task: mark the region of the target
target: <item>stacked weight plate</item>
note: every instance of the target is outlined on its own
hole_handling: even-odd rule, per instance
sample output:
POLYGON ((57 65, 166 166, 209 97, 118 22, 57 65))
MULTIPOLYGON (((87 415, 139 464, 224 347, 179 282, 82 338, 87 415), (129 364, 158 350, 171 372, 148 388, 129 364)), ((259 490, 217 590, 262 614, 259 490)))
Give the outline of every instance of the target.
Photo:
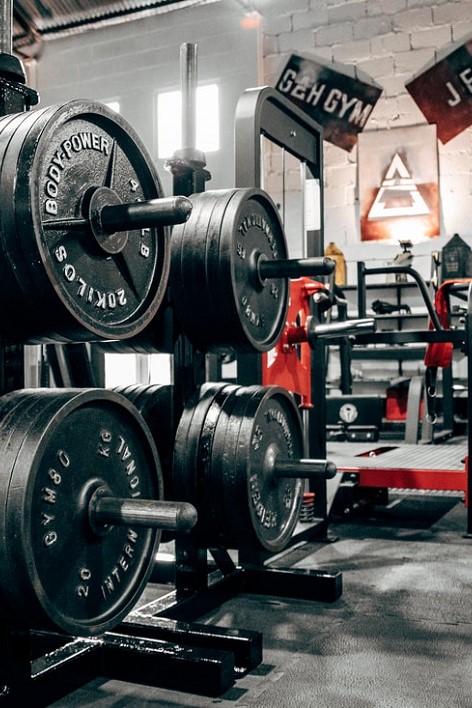
POLYGON ((259 273, 260 261, 287 259, 287 248, 284 232, 277 209, 269 196, 261 190, 255 189, 211 190, 191 197, 193 209, 187 223, 174 226, 171 243, 171 294, 174 307, 184 333, 195 346, 203 351, 233 351, 241 353, 270 350, 279 337, 285 324, 288 303, 289 283, 287 278, 262 279, 259 273))
POLYGON ((152 569, 160 535, 157 529, 125 523, 121 525, 100 523, 94 512, 93 501, 99 495, 121 500, 120 504, 133 499, 156 500, 162 499, 162 479, 157 453, 151 436, 139 414, 126 399, 111 391, 30 389, 7 394, 0 399, 0 452, 2 460, 0 534, 0 550, 2 613, 18 626, 55 627, 74 635, 90 636, 104 632, 119 622, 133 607, 144 587, 152 569))
POLYGON ((0 331, 6 338, 31 342, 54 341, 90 341, 125 338, 138 333, 152 320, 162 301, 167 286, 169 263, 167 228, 163 227, 133 229, 112 234, 104 233, 99 222, 102 206, 151 200, 162 197, 161 185, 154 166, 139 138, 122 118, 101 104, 84 101, 73 101, 66 104, 0 118, 0 193, 2 197, 0 216, 0 277, 2 301, 7 304, 0 315, 0 331))
POLYGON ((177 498, 193 503, 198 510, 199 519, 194 531, 206 547, 257 548, 277 552, 287 545, 298 519, 302 497, 302 483, 300 479, 288 479, 274 474, 276 459, 298 461, 304 457, 302 425, 296 405, 291 395, 282 388, 257 386, 245 387, 219 383, 204 385, 188 403, 180 421, 175 440, 173 474, 173 484, 177 498))
POLYGON ((136 384, 123 387, 115 387, 115 391, 124 396, 130 401, 143 418, 152 436, 158 453, 163 479, 163 493, 165 498, 177 500, 177 496, 173 493, 172 470, 172 464, 174 440, 173 397, 173 386, 169 385, 149 384, 136 384))

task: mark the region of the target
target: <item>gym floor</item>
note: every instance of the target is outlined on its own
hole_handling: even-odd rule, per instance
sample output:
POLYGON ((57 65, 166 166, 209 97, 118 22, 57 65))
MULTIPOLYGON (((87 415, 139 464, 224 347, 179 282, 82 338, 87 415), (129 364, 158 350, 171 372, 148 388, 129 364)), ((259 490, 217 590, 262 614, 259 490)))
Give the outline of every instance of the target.
MULTIPOLYGON (((343 573, 343 593, 336 602, 329 604, 267 596, 238 595, 202 619, 206 623, 261 631, 263 635, 263 661, 257 668, 237 680, 227 692, 217 698, 99 678, 52 705, 57 706, 164 706, 168 708, 214 706, 241 708, 254 705, 260 708, 419 708, 470 708, 472 704, 472 612, 472 540, 465 538, 466 512, 463 501, 458 493, 431 494, 416 492, 390 491, 388 505, 365 509, 331 525, 330 533, 338 539, 329 544, 308 543, 284 556, 284 565, 343 573)), ((149 590, 163 593, 169 589, 157 585, 149 590)))

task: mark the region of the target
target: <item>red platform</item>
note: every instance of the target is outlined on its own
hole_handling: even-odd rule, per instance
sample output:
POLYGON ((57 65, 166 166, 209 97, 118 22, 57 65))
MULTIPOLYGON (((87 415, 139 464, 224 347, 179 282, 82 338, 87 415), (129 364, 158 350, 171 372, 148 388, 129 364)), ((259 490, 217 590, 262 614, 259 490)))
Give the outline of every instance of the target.
POLYGON ((468 457, 466 445, 411 445, 407 444, 395 445, 374 445, 343 443, 328 444, 327 458, 336 464, 338 472, 357 473, 360 486, 383 488, 464 491, 466 506, 468 499, 468 457))

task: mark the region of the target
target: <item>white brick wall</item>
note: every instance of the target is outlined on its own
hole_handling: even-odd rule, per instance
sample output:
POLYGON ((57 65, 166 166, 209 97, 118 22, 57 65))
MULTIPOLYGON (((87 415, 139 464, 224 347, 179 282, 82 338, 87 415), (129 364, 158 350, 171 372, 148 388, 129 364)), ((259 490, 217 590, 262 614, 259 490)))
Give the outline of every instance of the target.
MULTIPOLYGON (((452 48, 452 43, 462 40, 472 29, 472 0, 317 0, 284 2, 280 0, 255 0, 263 18, 263 32, 267 34, 264 53, 265 83, 273 86, 291 53, 302 52, 350 67, 356 66, 382 86, 384 91, 369 119, 365 130, 372 130, 425 124, 425 118, 405 88, 405 84, 427 64, 432 64, 452 48), (308 4, 310 11, 301 12, 308 4)), ((356 178, 357 166, 357 147, 349 153, 324 142, 325 243, 333 241, 343 248, 352 264, 360 258, 376 261, 384 261, 400 250, 397 243, 360 243, 356 178)), ((431 251, 440 248, 456 231, 472 245, 472 127, 445 145, 438 143, 441 210, 441 237, 414 246, 415 262, 425 276, 429 275, 431 251)))

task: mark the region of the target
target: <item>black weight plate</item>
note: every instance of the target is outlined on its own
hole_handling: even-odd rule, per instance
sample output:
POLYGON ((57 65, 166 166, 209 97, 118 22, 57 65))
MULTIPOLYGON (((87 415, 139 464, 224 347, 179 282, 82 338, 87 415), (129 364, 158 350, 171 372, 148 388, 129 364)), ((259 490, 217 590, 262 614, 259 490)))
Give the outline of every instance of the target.
MULTIPOLYGON (((231 429, 235 421, 232 415, 233 410, 240 402, 242 396, 246 401, 248 394, 248 387, 239 387, 234 389, 220 402, 219 413, 213 432, 211 454, 204 469, 204 478, 201 485, 206 491, 207 516, 211 521, 211 535, 214 547, 237 548, 241 545, 235 543, 231 534, 232 526, 228 524, 228 505, 225 500, 231 485, 230 477, 234 472, 234 461, 232 457, 234 451, 232 445, 231 429)), ((236 523, 239 524, 240 514, 236 504, 231 511, 236 518, 236 523)))
POLYGON ((113 390, 118 393, 126 397, 130 402, 134 403, 135 398, 140 392, 143 384, 129 384, 131 385, 115 387, 113 390))
POLYGON ((195 533, 200 533, 200 529, 204 528, 205 521, 199 507, 203 495, 199 485, 198 466, 198 458, 200 450, 200 438, 206 415, 215 397, 230 384, 222 383, 212 383, 203 385, 190 399, 184 409, 177 428, 174 443, 173 465, 172 474, 174 495, 176 500, 190 502, 196 507, 199 517, 195 529, 195 533))
MULTIPOLYGON (((2 474, 0 486, 0 538, 4 540, 0 545, 0 563, 3 578, 8 579, 8 571, 10 567, 8 534, 7 530, 8 516, 11 511, 9 504, 9 494, 11 475, 11 470, 13 470, 24 440, 35 423, 38 415, 47 415, 47 411, 53 402, 38 395, 38 390, 24 389, 20 392, 14 391, 3 396, 0 403, 0 453, 2 461, 2 474), (21 426, 17 425, 20 418, 21 426)), ((16 621, 25 626, 29 626, 32 616, 28 613, 17 615, 16 621)), ((8 594, 9 588, 8 580, 0 582, 0 591, 4 597, 8 594)), ((7 602, 2 602, 1 614, 11 616, 11 607, 7 602)), ((22 586, 16 586, 21 598, 22 586)), ((30 592, 28 587, 25 592, 30 592)))
POLYGON ((184 501, 188 501, 194 505, 198 504, 198 488, 196 474, 196 462, 198 451, 199 439, 206 412, 211 404, 211 402, 225 384, 221 383, 207 383, 201 386, 190 398, 183 409, 175 435, 174 442, 172 475, 175 498, 184 501))
MULTIPOLYGON (((216 271, 218 267, 220 228, 228 202, 238 190, 214 190, 191 196, 193 209, 190 219, 183 226, 174 228, 172 240, 171 277, 173 300, 184 333, 199 350, 223 351, 232 350, 232 343, 228 345, 226 335, 227 323, 222 319, 221 314, 223 304, 215 291, 216 281, 216 271)), ((225 299, 232 296, 229 288, 224 294, 225 299)))
POLYGON ((224 415, 221 415, 215 434, 208 486, 211 496, 211 504, 213 508, 217 526, 224 531, 224 544, 230 548, 244 548, 250 545, 247 539, 251 539, 252 547, 257 547, 258 543, 254 544, 251 525, 248 529, 247 499, 237 492, 240 490, 239 481, 236 477, 237 471, 237 457, 246 452, 238 450, 238 442, 241 425, 251 401, 254 396, 260 395, 260 385, 241 387, 229 398, 224 403, 224 415), (237 529, 235 534, 235 525, 237 529))
POLYGON ((212 284, 208 282, 208 275, 206 265, 206 253, 208 246, 215 243, 214 229, 222 219, 229 190, 216 190, 191 196, 193 208, 189 220, 184 224, 173 228, 171 243, 171 271, 170 280, 172 300, 183 331, 196 347, 204 352, 218 335, 219 329, 214 330, 218 317, 218 303, 214 296, 212 284))
POLYGON ((289 282, 285 277, 261 281, 254 271, 255 264, 260 257, 269 260, 287 259, 288 255, 284 232, 276 206, 268 195, 261 190, 247 190, 245 194, 240 192, 229 203, 221 228, 219 255, 218 261, 220 266, 215 274, 217 281, 215 291, 228 310, 222 317, 225 322, 237 325, 238 351, 267 351, 272 348, 280 336, 285 324, 289 297, 289 282), (231 287, 232 296, 221 299, 222 295, 227 292, 231 287))
POLYGON ((220 261, 220 243, 222 231, 222 226, 230 204, 241 195, 242 190, 218 190, 210 193, 217 201, 217 206, 211 215, 205 239, 204 254, 205 262, 205 285, 211 301, 214 314, 210 331, 210 335, 217 344, 212 349, 217 352, 245 352, 247 343, 240 348, 238 341, 238 334, 240 327, 240 322, 234 316, 234 304, 232 300, 233 293, 227 282, 222 292, 217 290, 220 261))
POLYGON ((135 387, 130 387, 129 391, 123 390, 122 394, 132 403, 143 417, 151 434, 157 449, 162 469, 165 499, 175 498, 172 492, 172 463, 174 443, 173 416, 173 385, 145 384, 139 384, 135 387))
MULTIPOLYGON (((30 297, 30 307, 34 310, 36 302, 36 293, 31 278, 31 274, 26 266, 19 239, 16 234, 16 222, 14 205, 11 198, 3 197, 0 213, 0 242, 1 246, 0 271, 0 279, 3 295, 3 299, 9 303, 8 311, 0 315, 1 331, 6 332, 15 327, 19 327, 23 316, 29 317, 29 313, 23 313, 25 298, 30 297), (23 274, 19 279, 18 273, 23 274)), ((17 167, 17 157, 8 149, 14 138, 19 135, 21 140, 34 123, 42 117, 36 110, 31 112, 3 117, 0 122, 0 191, 1 195, 7 195, 12 188, 12 180, 16 179, 17 167)))
POLYGON ((35 300, 35 316, 26 321, 25 332, 12 332, 28 341, 90 341, 131 337, 147 326, 159 308, 167 286, 169 261, 167 228, 131 230, 124 240, 122 250, 114 255, 103 250, 92 233, 88 219, 87 204, 90 192, 99 188, 111 189, 122 203, 162 197, 161 186, 153 163, 137 135, 121 117, 100 104, 92 102, 73 101, 67 104, 37 111, 39 118, 22 139, 14 137, 8 149, 8 164, 16 163, 16 180, 9 174, 5 176, 5 194, 12 201, 16 225, 8 234, 11 239, 19 239, 34 285, 30 298, 35 300))
POLYGON ((185 224, 174 227, 171 248, 171 284, 176 312, 185 334, 196 347, 204 351, 231 352, 269 351, 278 339, 285 323, 289 294, 288 279, 280 278, 263 281, 257 275, 258 258, 277 259, 287 258, 287 249, 284 232, 276 207, 268 195, 257 189, 211 190, 201 194, 192 195, 193 211, 185 224))
POLYGON ((238 403, 232 406, 223 439, 215 439, 214 450, 220 454, 214 458, 212 469, 212 484, 216 485, 215 479, 219 480, 221 503, 224 507, 225 525, 228 531, 228 542, 234 548, 262 548, 274 553, 283 550, 289 542, 298 519, 302 498, 303 482, 299 479, 275 479, 270 470, 269 458, 273 453, 281 459, 300 459, 304 457, 303 429, 296 405, 290 394, 282 388, 273 386, 265 387, 247 387, 246 394, 239 397, 238 403))
POLYGON ((205 545, 211 547, 225 546, 226 536, 226 528, 218 523, 218 515, 212 502, 213 496, 211 484, 211 470, 215 432, 224 414, 223 408, 227 400, 232 397, 239 387, 235 385, 225 385, 213 396, 209 406, 205 406, 204 418, 202 423, 194 426, 195 435, 198 436, 198 445, 195 470, 196 482, 198 491, 197 502, 197 509, 199 509, 199 523, 195 529, 205 545))
POLYGON ((157 452, 148 430, 132 405, 123 397, 113 392, 93 389, 82 391, 67 389, 57 394, 51 390, 38 390, 36 395, 45 402, 27 429, 23 428, 20 405, 13 441, 17 451, 8 486, 5 537, 9 542, 5 552, 7 559, 2 586, 8 601, 22 617, 30 618, 32 625, 52 624, 69 633, 88 636, 108 630, 128 613, 138 598, 151 572, 159 533, 153 530, 116 526, 110 527, 108 533, 96 534, 88 520, 88 500, 96 486, 106 485, 113 496, 128 498, 160 499, 162 488, 157 452))

